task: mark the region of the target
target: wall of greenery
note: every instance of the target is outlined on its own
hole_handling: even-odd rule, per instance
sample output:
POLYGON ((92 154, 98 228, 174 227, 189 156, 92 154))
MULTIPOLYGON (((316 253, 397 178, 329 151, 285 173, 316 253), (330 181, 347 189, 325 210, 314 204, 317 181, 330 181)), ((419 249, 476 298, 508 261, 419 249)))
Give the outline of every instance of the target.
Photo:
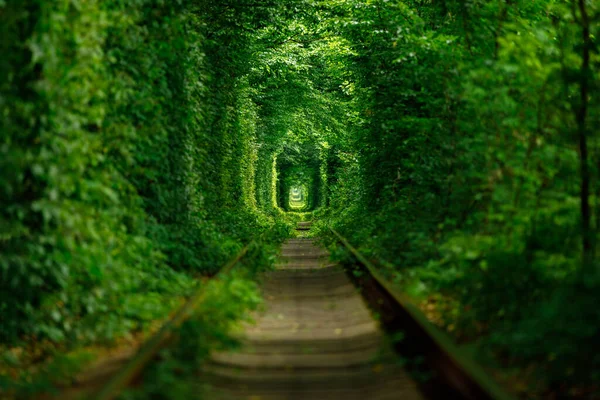
POLYGON ((276 221, 260 208, 260 194, 269 183, 261 187, 258 138, 258 110, 248 78, 248 46, 257 40, 237 24, 260 24, 260 13, 224 12, 209 2, 142 0, 126 4, 119 0, 85 1, 31 1, 0 3, 1 53, 7 55, 0 63, 1 155, 0 312, 3 316, 0 341, 12 343, 33 338, 69 343, 114 338, 168 313, 179 296, 189 291, 195 274, 210 275, 252 238, 269 242, 287 234, 287 225, 276 221))
POLYGON ((539 395, 552 388, 570 396, 579 392, 572 385, 591 386, 600 379, 600 359, 587 354, 599 352, 600 312, 590 305, 599 298, 600 270, 595 251, 600 220, 597 129, 600 103, 593 92, 600 82, 599 57, 596 46, 600 14, 596 3, 583 1, 394 1, 358 1, 333 2, 323 11, 329 28, 349 43, 354 58, 349 64, 358 120, 352 127, 355 136, 336 150, 329 163, 332 192, 329 222, 348 236, 393 279, 431 311, 435 321, 462 341, 478 343, 482 358, 493 358, 506 367, 520 367, 518 374, 535 383, 533 388, 521 388, 539 395))

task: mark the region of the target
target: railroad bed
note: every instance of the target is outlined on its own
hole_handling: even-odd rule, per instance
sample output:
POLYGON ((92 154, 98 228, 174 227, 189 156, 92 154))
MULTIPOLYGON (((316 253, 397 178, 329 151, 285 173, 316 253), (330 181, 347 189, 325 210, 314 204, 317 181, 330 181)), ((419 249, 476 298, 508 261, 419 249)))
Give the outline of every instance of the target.
MULTIPOLYGON (((384 278, 370 262, 335 230, 330 229, 344 247, 354 256, 355 262, 346 266, 352 268, 357 274, 347 274, 342 267, 329 262, 329 254, 305 235, 310 228, 310 223, 300 223, 297 228, 300 237, 288 240, 284 245, 274 271, 267 272, 261 281, 265 305, 263 310, 255 315, 256 324, 247 324, 238 336, 242 344, 240 351, 212 354, 211 360, 202 367, 198 381, 198 397, 211 400, 338 400, 404 400, 428 399, 459 400, 513 400, 471 359, 384 278), (397 354, 407 357, 413 372, 430 377, 419 386, 402 367, 397 354), (380 326, 367 307, 365 300, 378 316, 386 331, 404 336, 402 340, 390 344, 380 326)), ((170 340, 175 329, 188 318, 204 294, 201 286, 153 336, 143 343, 134 355, 129 353, 108 366, 91 370, 93 377, 62 393, 61 399, 74 398, 79 395, 95 393, 94 400, 111 400, 136 379, 145 367, 170 340)), ((218 276, 226 275, 247 253, 251 243, 221 269, 218 276)))
MULTIPOLYGON (((256 324, 246 326, 242 336, 243 345, 240 351, 214 354, 211 361, 204 369, 203 374, 210 387, 206 399, 285 400, 316 399, 329 400, 424 399, 417 385, 401 367, 398 359, 362 298, 341 267, 328 263, 328 253, 314 244, 312 238, 289 239, 283 246, 276 270, 266 273, 262 288, 265 301, 264 310, 255 316, 256 324)), ((307 230, 311 225, 299 224, 299 230, 307 230)))

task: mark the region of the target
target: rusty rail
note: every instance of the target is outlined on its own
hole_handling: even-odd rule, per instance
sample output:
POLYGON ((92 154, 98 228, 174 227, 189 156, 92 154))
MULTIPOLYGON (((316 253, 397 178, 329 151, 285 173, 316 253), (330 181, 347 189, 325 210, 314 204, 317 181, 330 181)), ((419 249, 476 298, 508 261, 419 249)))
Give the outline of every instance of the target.
MULTIPOLYGON (((157 332, 144 342, 138 351, 102 388, 96 395, 92 397, 95 400, 110 400, 114 398, 139 375, 152 359, 156 356, 159 351, 167 345, 175 329, 176 329, 191 316, 195 308, 203 301, 205 294, 204 289, 205 285, 200 285, 192 295, 157 332)), ((252 242, 246 246, 215 275, 212 279, 217 279, 231 271, 241 260, 247 253, 249 249, 255 243, 252 242)))
POLYGON ((396 350, 404 356, 407 352, 412 356, 424 356, 429 367, 436 373, 436 384, 432 385, 432 397, 450 399, 487 400, 513 400, 512 396, 507 393, 471 358, 456 346, 449 336, 431 323, 424 314, 395 287, 356 249, 340 234, 332 228, 329 229, 359 262, 358 266, 363 273, 361 278, 352 278, 363 289, 363 293, 370 306, 379 312, 383 324, 389 332, 403 331, 406 338, 397 344, 396 350))

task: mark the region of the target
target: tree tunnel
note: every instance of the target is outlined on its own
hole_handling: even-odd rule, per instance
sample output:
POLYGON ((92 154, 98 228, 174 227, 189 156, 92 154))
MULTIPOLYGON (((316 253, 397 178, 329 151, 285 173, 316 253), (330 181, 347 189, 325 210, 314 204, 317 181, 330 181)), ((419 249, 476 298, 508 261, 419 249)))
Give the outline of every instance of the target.
POLYGON ((287 212, 310 212, 323 205, 326 197, 323 183, 325 179, 323 175, 324 169, 321 155, 324 150, 314 142, 297 143, 291 142, 284 144, 282 149, 276 158, 277 182, 276 186, 277 206, 287 212))
POLYGON ((600 353, 600 314, 585 304, 597 304, 600 291, 600 184, 599 97, 591 95, 600 83, 597 42, 600 31, 597 1, 516 1, 254 0, 137 1, 123 8, 122 1, 0 1, 1 52, 0 78, 0 342, 9 344, 79 341, 125 335, 169 314, 169 299, 182 297, 200 276, 209 276, 250 242, 279 243, 292 233, 297 212, 314 212, 312 217, 342 233, 418 296, 436 296, 441 289, 440 308, 466 311, 447 314, 448 330, 462 338, 512 329, 517 333, 488 341, 490 354, 504 354, 526 366, 554 355, 546 367, 556 379, 551 388, 579 378, 578 390, 600 376, 600 358, 581 369, 564 368, 600 353), (559 337, 570 350, 559 354, 552 342, 540 346, 541 337, 559 337), (570 300, 589 290, 578 306, 570 300), (589 323, 569 329, 570 319, 589 323))

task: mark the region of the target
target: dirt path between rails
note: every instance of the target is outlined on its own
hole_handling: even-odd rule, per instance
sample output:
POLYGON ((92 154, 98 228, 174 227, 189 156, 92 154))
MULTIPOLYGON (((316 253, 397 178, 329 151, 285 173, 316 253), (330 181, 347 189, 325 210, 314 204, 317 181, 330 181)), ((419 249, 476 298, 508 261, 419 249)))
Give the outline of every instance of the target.
MULTIPOLYGON (((203 374, 210 386, 206 399, 285 400, 315 399, 322 400, 375 400, 424 399, 416 384, 401 367, 396 356, 386 342, 383 332, 341 267, 328 263, 328 252, 314 245, 312 238, 289 239, 283 246, 281 255, 275 271, 267 273, 262 287, 266 308, 255 317, 257 323, 246 327, 242 337, 243 345, 241 351, 215 354, 203 374)), ((308 227, 304 224, 298 228, 305 231, 308 227)))

